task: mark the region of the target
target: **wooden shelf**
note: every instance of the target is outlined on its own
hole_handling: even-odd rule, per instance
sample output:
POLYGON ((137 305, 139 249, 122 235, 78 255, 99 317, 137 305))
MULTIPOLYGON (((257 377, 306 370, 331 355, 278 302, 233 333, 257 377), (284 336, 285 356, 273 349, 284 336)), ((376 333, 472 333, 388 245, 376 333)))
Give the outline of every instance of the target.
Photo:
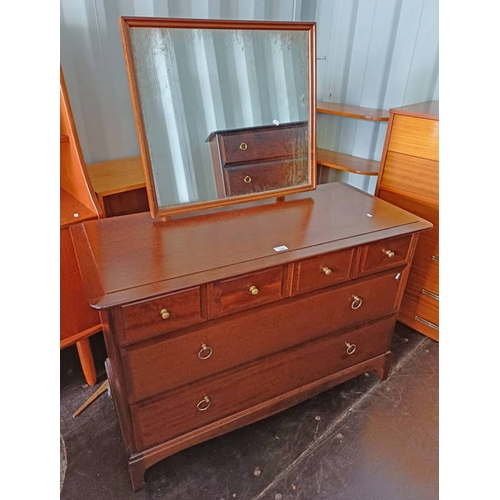
POLYGON ((362 175, 374 176, 378 175, 380 164, 378 161, 361 158, 325 149, 317 148, 316 155, 317 164, 326 167, 362 175))
POLYGON ((90 164, 88 164, 87 168, 93 188, 99 197, 107 196, 146 187, 145 180, 141 157, 135 157, 125 158, 90 164))
MULTIPOLYGON (((380 168, 380 162, 373 160, 361 158, 346 154, 321 148, 317 148, 317 164, 326 167, 351 173, 369 176, 377 176, 380 168)), ((390 113, 385 110, 321 101, 317 101, 317 112, 327 114, 356 119, 380 122, 388 122, 390 113)))
POLYGON ((321 101, 317 101, 317 112, 358 119, 376 121, 389 121, 389 111, 384 110, 350 105, 321 101))

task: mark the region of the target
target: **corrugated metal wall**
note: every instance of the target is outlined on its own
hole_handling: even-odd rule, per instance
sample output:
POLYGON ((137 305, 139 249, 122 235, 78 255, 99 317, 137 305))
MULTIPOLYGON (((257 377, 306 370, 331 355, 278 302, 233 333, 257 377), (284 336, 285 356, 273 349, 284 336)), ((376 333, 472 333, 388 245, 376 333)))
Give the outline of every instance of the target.
MULTIPOLYGON (((89 163, 139 154, 139 150, 130 97, 118 22, 119 16, 145 16, 232 19, 300 20, 317 22, 317 99, 385 109, 426 100, 438 100, 439 60, 438 18, 439 12, 438 0, 157 0, 61 0, 61 61, 85 159, 89 163)), ((341 152, 378 160, 382 150, 387 125, 318 114, 318 146, 335 149, 341 152)), ((341 179, 368 191, 374 189, 374 180, 356 175, 339 175, 341 179)))

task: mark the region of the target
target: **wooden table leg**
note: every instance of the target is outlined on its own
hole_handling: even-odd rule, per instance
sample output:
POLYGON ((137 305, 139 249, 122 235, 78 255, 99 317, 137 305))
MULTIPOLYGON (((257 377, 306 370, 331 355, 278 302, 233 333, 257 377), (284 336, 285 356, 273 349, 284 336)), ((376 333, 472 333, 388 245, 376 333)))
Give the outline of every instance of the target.
POLYGON ((77 342, 76 343, 77 348, 82 368, 86 381, 89 386, 92 386, 96 384, 96 372, 92 353, 88 337, 77 342))

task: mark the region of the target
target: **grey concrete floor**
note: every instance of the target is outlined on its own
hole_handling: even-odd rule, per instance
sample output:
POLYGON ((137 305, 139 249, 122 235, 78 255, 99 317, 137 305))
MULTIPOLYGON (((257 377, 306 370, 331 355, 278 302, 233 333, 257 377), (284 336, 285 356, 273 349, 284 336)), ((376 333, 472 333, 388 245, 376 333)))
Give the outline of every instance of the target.
POLYGON ((92 342, 98 373, 98 385, 88 388, 79 368, 76 352, 69 348, 61 352, 60 427, 66 450, 67 464, 60 500, 166 499, 235 500, 437 500, 439 491, 438 436, 439 344, 398 323, 392 342, 393 362, 389 377, 381 383, 373 372, 364 374, 277 415, 173 455, 146 470, 146 486, 136 493, 132 492, 124 446, 111 396, 105 393, 75 419, 71 416, 105 379, 104 367, 105 351, 101 338, 97 335, 92 342))

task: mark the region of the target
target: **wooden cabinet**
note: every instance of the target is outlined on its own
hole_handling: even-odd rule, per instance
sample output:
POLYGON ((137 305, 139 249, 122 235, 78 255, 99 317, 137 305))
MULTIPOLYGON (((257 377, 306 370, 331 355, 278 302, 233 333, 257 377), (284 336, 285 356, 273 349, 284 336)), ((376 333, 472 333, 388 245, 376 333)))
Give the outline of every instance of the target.
POLYGON ((413 263, 398 319, 414 329, 436 340, 439 339, 439 175, 439 120, 438 103, 432 101, 391 109, 390 118, 382 159, 382 166, 376 192, 377 196, 426 219, 434 223, 434 228, 420 238, 413 263))
POLYGON ((372 370, 382 379, 388 375, 391 338, 418 236, 432 227, 429 222, 342 183, 328 183, 311 192, 287 196, 285 200, 255 202, 233 211, 221 210, 173 220, 152 220, 148 213, 86 222, 71 229, 84 279, 86 293, 92 306, 101 312, 108 355, 106 366, 127 452, 133 489, 143 486, 145 470, 153 464, 185 448, 269 416, 348 379, 372 370))
POLYGON ((85 379, 90 386, 96 384, 96 371, 88 337, 102 330, 98 312, 90 307, 86 299, 69 230, 71 226, 83 221, 97 219, 101 214, 100 207, 90 186, 72 114, 63 74, 61 69, 60 78, 60 345, 61 349, 76 344, 85 379))
POLYGON ((210 144, 218 196, 223 197, 248 194, 300 185, 308 183, 308 129, 307 122, 296 122, 285 124, 235 129, 212 132, 207 139, 210 144))

